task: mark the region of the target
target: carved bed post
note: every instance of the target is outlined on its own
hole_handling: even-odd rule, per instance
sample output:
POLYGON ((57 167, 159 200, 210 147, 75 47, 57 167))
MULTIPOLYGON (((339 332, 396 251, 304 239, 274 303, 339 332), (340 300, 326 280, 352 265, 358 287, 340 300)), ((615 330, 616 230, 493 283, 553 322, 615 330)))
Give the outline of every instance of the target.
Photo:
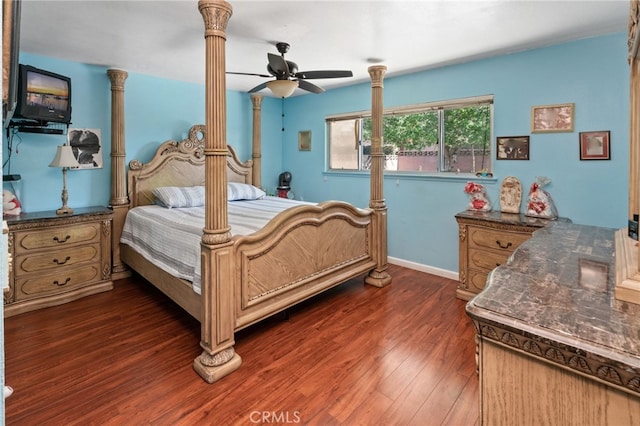
POLYGON ((382 65, 368 67, 372 83, 372 130, 371 159, 371 189, 369 206, 374 212, 372 224, 375 230, 373 234, 373 242, 374 250, 373 257, 376 262, 376 266, 365 279, 365 283, 378 287, 383 287, 391 283, 391 277, 386 270, 388 266, 387 251, 387 210, 383 192, 383 168, 384 155, 382 147, 383 93, 383 80, 387 67, 382 65))
POLYGON ((251 98, 253 106, 253 147, 252 152, 253 166, 252 181, 253 185, 259 188, 261 187, 261 104, 264 96, 257 94, 252 94, 251 98))
POLYGON ((112 276, 114 280, 126 277, 131 273, 120 257, 120 239, 125 219, 129 206, 126 183, 125 148, 124 113, 124 84, 128 75, 126 71, 115 69, 108 69, 107 74, 111 82, 111 194, 110 205, 114 212, 112 236, 112 276))
POLYGON ((225 32, 228 21, 232 13, 231 4, 221 0, 200 0, 198 4, 205 26, 205 123, 206 127, 205 144, 205 225, 203 232, 201 248, 202 269, 201 282, 201 340, 202 354, 195 359, 193 364, 194 368, 203 379, 210 383, 214 382, 239 368, 242 359, 234 352, 234 319, 232 265, 232 247, 230 230, 227 215, 227 185, 226 164, 227 152, 226 129, 225 32))

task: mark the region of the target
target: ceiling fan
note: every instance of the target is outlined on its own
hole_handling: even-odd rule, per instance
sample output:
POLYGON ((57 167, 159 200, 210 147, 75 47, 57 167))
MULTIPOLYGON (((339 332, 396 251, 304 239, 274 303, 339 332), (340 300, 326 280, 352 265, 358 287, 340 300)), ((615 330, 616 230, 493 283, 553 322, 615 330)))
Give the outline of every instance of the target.
POLYGON ((270 78, 275 76, 275 79, 258 85, 251 89, 248 93, 254 93, 268 87, 276 96, 285 98, 291 95, 297 87, 304 90, 314 93, 323 93, 324 89, 305 80, 314 79, 353 77, 353 72, 345 70, 298 71, 298 65, 294 62, 286 60, 284 56, 288 51, 290 47, 289 43, 277 42, 276 47, 280 55, 267 53, 268 59, 267 69, 269 75, 265 74, 234 72, 227 72, 227 74, 248 75, 270 78))

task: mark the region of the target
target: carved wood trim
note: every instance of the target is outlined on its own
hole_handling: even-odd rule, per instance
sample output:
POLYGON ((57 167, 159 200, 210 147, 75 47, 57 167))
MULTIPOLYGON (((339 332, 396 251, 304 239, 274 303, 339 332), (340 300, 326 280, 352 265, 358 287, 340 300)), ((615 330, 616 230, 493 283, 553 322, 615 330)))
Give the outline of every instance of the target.
POLYGON ((480 339, 488 339, 500 345, 536 358, 616 388, 636 396, 640 396, 640 369, 627 365, 575 347, 559 343, 530 333, 508 329, 488 321, 480 321, 473 319, 474 326, 480 339))
POLYGON ((253 185, 260 188, 261 186, 261 108, 263 96, 258 94, 252 94, 251 99, 253 107, 253 131, 252 136, 253 148, 252 152, 253 166, 253 185))
POLYGON ((9 280, 14 282, 7 283, 9 284, 9 288, 5 290, 3 296, 5 306, 6 304, 15 302, 15 280, 14 275, 12 272, 14 267, 15 257, 14 249, 15 245, 14 234, 13 232, 9 232, 8 237, 7 254, 8 252, 8 266, 9 280))

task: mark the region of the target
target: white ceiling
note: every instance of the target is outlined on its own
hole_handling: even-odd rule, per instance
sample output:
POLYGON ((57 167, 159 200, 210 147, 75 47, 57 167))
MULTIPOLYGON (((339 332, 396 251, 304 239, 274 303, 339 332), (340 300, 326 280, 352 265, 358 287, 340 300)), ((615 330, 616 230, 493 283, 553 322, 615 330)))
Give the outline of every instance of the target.
MULTIPOLYGON (((274 44, 280 40, 292 44, 286 59, 297 63, 301 71, 332 69, 348 69, 353 71, 353 78, 312 80, 325 89, 369 81, 367 67, 378 62, 387 65, 387 77, 435 67, 508 53, 614 32, 625 32, 628 24, 629 4, 628 0, 579 1, 459 0, 313 1, 232 1, 233 13, 227 28, 226 63, 228 71, 266 74, 267 52, 278 54, 274 44)), ((119 68, 132 72, 204 84, 204 25, 195 0, 163 1, 54 1, 22 0, 21 51, 84 63, 119 68)), ((246 91, 269 79, 260 77, 227 75, 227 87, 234 90, 246 91)), ((296 94, 309 93, 297 90, 296 94)))

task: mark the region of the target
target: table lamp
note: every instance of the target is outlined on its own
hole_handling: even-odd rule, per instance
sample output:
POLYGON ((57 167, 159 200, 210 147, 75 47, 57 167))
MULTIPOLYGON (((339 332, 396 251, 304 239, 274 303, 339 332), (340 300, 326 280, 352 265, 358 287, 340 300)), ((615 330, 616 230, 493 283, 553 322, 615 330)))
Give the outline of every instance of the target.
POLYGON ((66 185, 66 176, 67 170, 71 167, 80 167, 74 155, 70 145, 62 145, 57 147, 56 155, 48 167, 58 167, 62 168, 63 178, 63 188, 61 197, 63 205, 55 212, 59 215, 67 215, 73 213, 73 209, 67 206, 68 196, 66 185))

